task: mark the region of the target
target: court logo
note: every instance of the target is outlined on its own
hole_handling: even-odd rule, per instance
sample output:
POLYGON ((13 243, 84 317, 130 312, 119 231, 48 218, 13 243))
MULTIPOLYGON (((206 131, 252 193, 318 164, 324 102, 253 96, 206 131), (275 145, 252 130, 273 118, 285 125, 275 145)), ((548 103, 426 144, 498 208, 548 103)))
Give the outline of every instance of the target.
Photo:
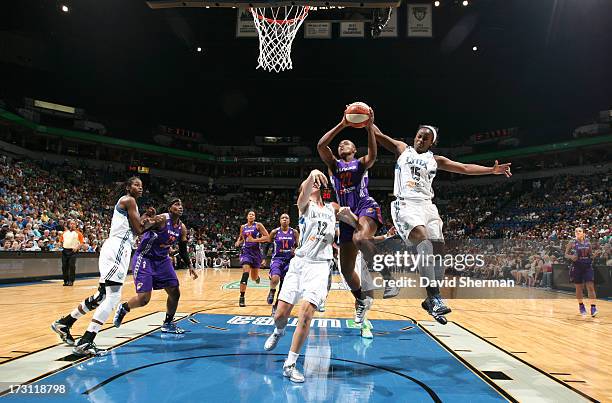
MULTIPOLYGON (((269 288, 269 280, 262 278, 259 284, 255 283, 254 281, 248 280, 248 287, 253 288, 269 288)), ((227 283, 222 286, 222 289, 229 290, 235 290, 240 288, 240 282, 241 281, 237 280, 232 282, 227 283)))
POLYGON ((413 7, 413 14, 415 18, 419 21, 421 21, 426 17, 427 11, 427 7, 413 7))

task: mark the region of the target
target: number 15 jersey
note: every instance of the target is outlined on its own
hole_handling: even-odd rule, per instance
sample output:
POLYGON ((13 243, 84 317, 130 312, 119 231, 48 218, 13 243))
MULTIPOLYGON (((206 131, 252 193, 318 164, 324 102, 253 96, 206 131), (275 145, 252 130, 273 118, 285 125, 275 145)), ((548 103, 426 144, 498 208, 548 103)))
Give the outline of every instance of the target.
POLYGON ((420 154, 412 147, 408 146, 402 154, 398 158, 395 168, 394 191, 395 197, 403 199, 422 200, 431 200, 434 196, 432 185, 437 169, 437 163, 432 152, 428 151, 420 154))
POLYGON ((321 207, 316 203, 310 201, 306 210, 299 219, 300 243, 295 252, 295 256, 314 261, 327 261, 333 259, 333 250, 332 246, 335 234, 335 225, 336 221, 334 208, 328 203, 321 207))

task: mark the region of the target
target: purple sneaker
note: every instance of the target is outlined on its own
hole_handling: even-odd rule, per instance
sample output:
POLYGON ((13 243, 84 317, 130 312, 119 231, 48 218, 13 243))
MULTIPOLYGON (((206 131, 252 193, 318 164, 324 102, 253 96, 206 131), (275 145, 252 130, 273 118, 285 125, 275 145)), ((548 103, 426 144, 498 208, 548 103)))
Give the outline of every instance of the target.
POLYGON ((596 306, 597 305, 591 305, 591 316, 594 317, 596 316, 598 312, 596 306))
POLYGON ((587 314, 586 308, 585 308, 584 304, 579 304, 580 313, 582 316, 586 316, 587 314))

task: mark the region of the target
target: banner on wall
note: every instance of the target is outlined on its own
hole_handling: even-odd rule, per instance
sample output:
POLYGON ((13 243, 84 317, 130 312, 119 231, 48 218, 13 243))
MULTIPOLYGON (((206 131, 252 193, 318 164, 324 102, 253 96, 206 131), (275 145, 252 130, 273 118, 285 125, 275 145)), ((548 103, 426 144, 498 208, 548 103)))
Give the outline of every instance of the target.
POLYGON ((408 37, 433 37, 432 24, 432 8, 431 4, 408 4, 407 11, 408 9, 408 37))
POLYGON ((332 35, 332 22, 310 22, 306 21, 304 24, 304 37, 310 39, 330 39, 332 35))
POLYGON ((236 37, 258 37, 258 33, 255 26, 251 12, 247 9, 238 9, 237 20, 236 33, 236 37))
POLYGON ((397 13, 397 9, 393 8, 391 12, 391 14, 389 20, 379 36, 380 37, 396 37, 398 36, 397 13))

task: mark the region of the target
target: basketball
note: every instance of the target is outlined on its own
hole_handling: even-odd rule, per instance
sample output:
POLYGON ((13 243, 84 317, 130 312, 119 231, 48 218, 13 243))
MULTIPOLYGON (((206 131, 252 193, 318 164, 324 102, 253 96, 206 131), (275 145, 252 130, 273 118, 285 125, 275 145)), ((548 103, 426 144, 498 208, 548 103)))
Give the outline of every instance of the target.
POLYGON ((349 105, 348 105, 345 111, 345 118, 351 127, 357 128, 361 128, 365 127, 368 123, 370 117, 369 113, 371 108, 366 104, 362 102, 355 102, 349 105))

